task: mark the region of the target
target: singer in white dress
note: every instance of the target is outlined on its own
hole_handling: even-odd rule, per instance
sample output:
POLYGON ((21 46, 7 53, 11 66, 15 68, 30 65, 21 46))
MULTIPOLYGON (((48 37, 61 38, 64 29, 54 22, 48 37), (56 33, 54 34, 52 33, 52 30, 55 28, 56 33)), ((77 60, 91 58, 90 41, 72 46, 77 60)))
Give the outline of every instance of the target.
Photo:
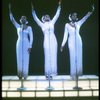
POLYGON ((82 19, 78 21, 77 14, 78 13, 75 13, 69 14, 69 17, 70 23, 66 23, 65 26, 65 28, 63 40, 61 46, 61 51, 63 50, 64 46, 67 41, 68 38, 68 44, 70 59, 70 74, 72 78, 72 79, 76 79, 76 75, 79 76, 81 76, 83 74, 82 59, 82 40, 80 35, 79 32, 82 25, 88 18, 92 13, 94 10, 94 6, 92 10, 93 11, 88 12, 82 19))
POLYGON ((50 76, 52 79, 52 76, 57 75, 57 45, 58 47, 57 42, 54 32, 54 25, 58 18, 60 14, 61 8, 60 4, 62 3, 60 2, 59 1, 59 5, 56 13, 52 20, 51 20, 49 15, 46 15, 42 16, 42 21, 40 21, 36 14, 34 9, 32 4, 32 13, 33 17, 36 22, 41 28, 43 32, 44 38, 44 45, 43 43, 44 50, 45 62, 44 66, 45 64, 45 75, 48 80, 48 76, 50 76))
POLYGON ((22 16, 20 20, 21 25, 16 22, 11 11, 11 5, 9 5, 9 13, 11 22, 12 22, 15 27, 17 31, 18 38, 16 44, 16 51, 17 61, 17 65, 18 75, 19 79, 23 79, 22 78, 26 79, 28 75, 29 65, 29 60, 30 52, 32 47, 33 39, 33 34, 31 26, 28 26, 27 24, 28 22, 26 16, 22 16))

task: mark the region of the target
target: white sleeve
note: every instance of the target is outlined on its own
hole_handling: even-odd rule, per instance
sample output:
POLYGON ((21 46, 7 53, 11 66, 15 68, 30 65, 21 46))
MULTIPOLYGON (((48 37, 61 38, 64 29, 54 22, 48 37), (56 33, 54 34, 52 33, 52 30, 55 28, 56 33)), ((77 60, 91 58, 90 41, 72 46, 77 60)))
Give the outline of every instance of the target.
POLYGON ((10 18, 10 19, 14 26, 17 28, 20 26, 16 21, 14 18, 12 13, 9 14, 10 18))
POLYGON ((60 14, 61 8, 60 4, 57 9, 56 13, 52 20, 52 22, 54 25, 57 20, 60 14))
POLYGON ((28 47, 32 48, 33 40, 33 32, 31 26, 29 30, 29 34, 30 46, 28 47))
POLYGON ((67 41, 68 35, 67 25, 65 25, 65 27, 63 39, 61 46, 64 46, 67 41))
POLYGON ((78 24, 82 25, 90 16, 92 13, 93 12, 88 12, 79 22, 78 20, 78 24))
POLYGON ((32 11, 32 15, 37 24, 38 24, 41 28, 43 24, 39 19, 36 14, 34 10, 32 11))

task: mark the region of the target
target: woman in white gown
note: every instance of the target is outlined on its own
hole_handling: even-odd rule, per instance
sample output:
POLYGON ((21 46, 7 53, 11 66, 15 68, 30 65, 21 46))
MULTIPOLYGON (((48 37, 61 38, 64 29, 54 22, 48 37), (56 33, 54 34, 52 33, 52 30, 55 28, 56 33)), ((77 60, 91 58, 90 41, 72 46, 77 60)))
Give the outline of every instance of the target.
POLYGON ((29 64, 29 60, 30 52, 32 47, 33 39, 33 34, 31 26, 28 26, 27 24, 28 22, 26 16, 22 16, 20 20, 21 25, 16 22, 11 11, 11 6, 9 3, 9 11, 10 19, 13 24, 17 30, 18 40, 17 38, 16 49, 17 63, 18 76, 20 80, 21 79, 23 78, 26 79, 28 75, 29 64))
POLYGON ((44 49, 45 63, 45 75, 48 80, 48 76, 50 76, 51 79, 53 77, 51 76, 57 75, 57 42, 54 32, 54 25, 58 18, 60 14, 61 8, 61 1, 59 1, 59 5, 56 13, 52 20, 51 20, 49 15, 46 15, 42 16, 42 21, 40 21, 36 14, 34 9, 32 4, 32 13, 33 17, 36 22, 41 28, 43 32, 44 38, 44 43, 43 45, 44 49))
POLYGON ((92 13, 94 11, 94 7, 92 5, 92 11, 88 12, 82 19, 78 21, 77 14, 78 13, 75 13, 69 14, 69 17, 70 23, 66 23, 65 26, 65 28, 63 40, 61 46, 61 51, 63 50, 64 46, 67 41, 68 38, 68 45, 70 57, 70 74, 72 78, 72 79, 76 79, 76 76, 81 76, 83 72, 82 63, 82 40, 80 35, 79 32, 82 25, 88 18, 92 13))

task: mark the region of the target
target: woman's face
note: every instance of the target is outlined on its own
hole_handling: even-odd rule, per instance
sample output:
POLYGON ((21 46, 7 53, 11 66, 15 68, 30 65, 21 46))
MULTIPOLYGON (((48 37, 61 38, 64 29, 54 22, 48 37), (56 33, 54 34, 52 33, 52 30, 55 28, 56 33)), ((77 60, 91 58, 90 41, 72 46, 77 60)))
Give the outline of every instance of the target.
POLYGON ((78 17, 77 19, 77 13, 73 13, 71 16, 72 21, 77 21, 78 17))
POLYGON ((26 16, 22 16, 21 18, 21 22, 22 24, 26 24, 27 20, 26 16))
POLYGON ((50 21, 50 16, 49 15, 45 15, 44 20, 46 21, 50 21))

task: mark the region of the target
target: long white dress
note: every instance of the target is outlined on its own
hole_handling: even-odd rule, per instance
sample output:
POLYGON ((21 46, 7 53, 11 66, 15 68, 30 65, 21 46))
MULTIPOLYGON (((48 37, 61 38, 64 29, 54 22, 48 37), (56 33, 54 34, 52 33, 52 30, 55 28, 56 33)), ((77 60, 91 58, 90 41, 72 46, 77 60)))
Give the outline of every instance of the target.
POLYGON ((16 46, 16 50, 17 64, 18 76, 20 77, 24 77, 25 79, 28 75, 29 65, 29 57, 30 55, 28 51, 28 48, 32 48, 33 38, 33 34, 31 26, 29 26, 25 29, 23 30, 20 25, 16 22, 12 14, 10 14, 10 20, 12 21, 13 19, 13 23, 17 30, 18 40, 17 38, 16 46))
POLYGON ((66 23, 65 28, 63 40, 61 45, 64 46, 67 41, 67 37, 68 39, 68 45, 70 57, 70 74, 73 80, 74 79, 76 78, 76 75, 81 76, 83 73, 83 71, 82 62, 83 64, 82 59, 82 40, 80 34, 79 35, 80 28, 82 25, 92 13, 90 12, 88 12, 82 19, 76 22, 75 23, 75 27, 72 26, 68 23, 66 23))
POLYGON ((45 63, 44 61, 45 65, 44 63, 45 67, 45 75, 49 75, 54 76, 52 75, 57 75, 57 45, 58 47, 57 42, 54 32, 54 25, 58 18, 60 14, 60 8, 61 10, 60 6, 59 6, 55 15, 53 19, 49 22, 42 23, 38 18, 35 12, 36 11, 32 11, 32 14, 34 19, 41 28, 43 32, 44 37, 44 41, 43 45, 44 49, 45 63))

